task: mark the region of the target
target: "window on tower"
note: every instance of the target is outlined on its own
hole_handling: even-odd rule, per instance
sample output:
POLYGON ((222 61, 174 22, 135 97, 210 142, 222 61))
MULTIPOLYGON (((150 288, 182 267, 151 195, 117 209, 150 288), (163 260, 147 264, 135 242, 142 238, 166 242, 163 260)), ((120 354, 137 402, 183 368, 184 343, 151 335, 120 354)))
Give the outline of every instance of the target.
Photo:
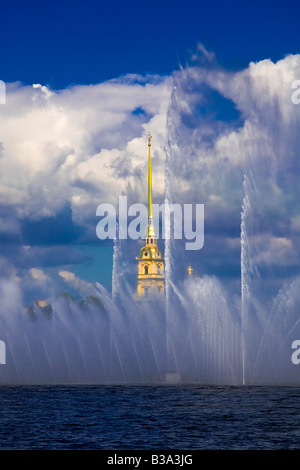
POLYGON ((148 267, 147 264, 144 268, 144 274, 148 274, 148 267))

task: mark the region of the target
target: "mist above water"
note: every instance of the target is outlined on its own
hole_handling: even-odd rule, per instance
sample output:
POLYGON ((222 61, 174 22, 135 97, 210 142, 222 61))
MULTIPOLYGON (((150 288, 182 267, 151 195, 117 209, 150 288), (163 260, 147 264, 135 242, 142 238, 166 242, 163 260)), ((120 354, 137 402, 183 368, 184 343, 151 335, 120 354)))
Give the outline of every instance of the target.
POLYGON ((8 284, 2 287, 2 298, 9 307, 1 318, 1 329, 7 347, 6 364, 0 366, 0 379, 2 384, 109 384, 188 383, 233 385, 252 384, 280 384, 299 383, 291 359, 291 345, 299 325, 297 305, 299 295, 300 279, 295 279, 291 285, 281 290, 268 311, 258 303, 250 301, 242 322, 241 299, 230 297, 220 282, 215 278, 205 276, 201 278, 188 278, 179 286, 171 285, 170 305, 167 310, 164 301, 143 302, 134 300, 128 291, 114 301, 109 293, 100 285, 95 286, 95 295, 83 302, 77 302, 71 296, 62 295, 52 300, 48 307, 33 306, 30 311, 25 312, 16 295, 15 287, 8 284), (15 296, 13 304, 10 296, 15 296))

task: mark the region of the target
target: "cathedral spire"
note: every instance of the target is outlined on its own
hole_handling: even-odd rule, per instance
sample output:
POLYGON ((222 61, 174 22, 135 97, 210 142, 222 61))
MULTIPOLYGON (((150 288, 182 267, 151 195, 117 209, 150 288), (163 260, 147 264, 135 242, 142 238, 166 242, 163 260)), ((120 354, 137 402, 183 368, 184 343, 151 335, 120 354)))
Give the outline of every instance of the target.
POLYGON ((148 135, 148 146, 149 150, 148 161, 148 219, 153 218, 152 201, 152 182, 151 163, 151 141, 152 137, 150 133, 148 135))
POLYGON ((164 293, 164 262, 159 248, 157 245, 157 240, 153 220, 152 186, 151 159, 151 135, 149 132, 148 137, 148 222, 145 239, 145 244, 140 251, 140 255, 137 259, 138 263, 138 272, 137 297, 142 298, 149 295, 150 297, 154 295, 155 297, 164 293))
POLYGON ((156 237, 155 230, 153 223, 153 213, 152 192, 152 181, 151 160, 151 142, 152 136, 149 132, 148 137, 148 147, 149 151, 148 156, 148 221, 147 234, 145 234, 149 237, 156 237))

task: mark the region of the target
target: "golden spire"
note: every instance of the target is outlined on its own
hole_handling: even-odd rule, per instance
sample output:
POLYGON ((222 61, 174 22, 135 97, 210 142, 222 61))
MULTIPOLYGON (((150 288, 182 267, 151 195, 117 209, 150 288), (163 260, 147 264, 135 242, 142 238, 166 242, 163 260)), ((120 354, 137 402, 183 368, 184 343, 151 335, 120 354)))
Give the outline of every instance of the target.
POLYGON ((151 163, 151 141, 152 137, 150 133, 148 135, 148 146, 149 150, 148 161, 148 219, 153 218, 152 203, 152 182, 151 163))
POLYGON ((148 137, 148 146, 149 150, 148 159, 148 221, 147 236, 154 237, 156 237, 155 231, 153 223, 153 213, 152 192, 152 182, 151 161, 151 142, 152 136, 149 132, 148 137))
POLYGON ((151 158, 151 141, 152 137, 150 133, 147 135, 148 143, 148 222, 145 237, 145 245, 143 246, 137 259, 138 263, 137 292, 137 298, 143 298, 149 295, 149 299, 158 295, 164 294, 164 261, 160 250, 157 245, 157 239, 154 226, 153 219, 152 185, 151 158))

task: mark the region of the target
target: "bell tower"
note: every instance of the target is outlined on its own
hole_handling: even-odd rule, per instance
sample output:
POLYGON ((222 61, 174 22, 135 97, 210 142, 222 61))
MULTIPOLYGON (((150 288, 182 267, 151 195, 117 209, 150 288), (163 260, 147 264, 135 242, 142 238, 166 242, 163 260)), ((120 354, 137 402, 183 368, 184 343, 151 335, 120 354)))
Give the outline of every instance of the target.
POLYGON ((152 297, 156 297, 164 294, 164 261, 157 245, 157 241, 153 219, 152 192, 151 152, 151 142, 152 136, 148 133, 148 213, 148 222, 145 239, 145 246, 140 250, 140 255, 137 259, 138 263, 137 292, 137 296, 140 298, 148 296, 152 297))

